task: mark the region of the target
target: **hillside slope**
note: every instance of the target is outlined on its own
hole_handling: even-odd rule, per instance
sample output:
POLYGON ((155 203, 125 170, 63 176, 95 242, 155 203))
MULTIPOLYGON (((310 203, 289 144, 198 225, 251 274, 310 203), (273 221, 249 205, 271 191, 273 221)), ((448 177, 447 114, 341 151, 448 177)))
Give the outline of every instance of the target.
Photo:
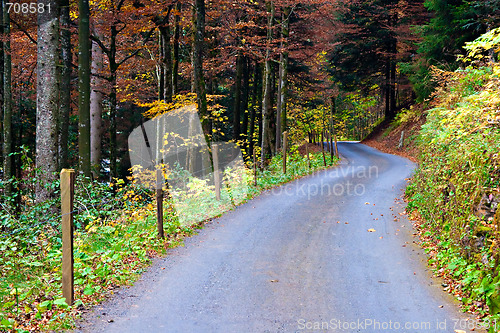
POLYGON ((412 214, 422 245, 430 256, 429 263, 435 270, 436 274, 444 277, 447 282, 444 288, 462 301, 464 309, 475 313, 486 320, 484 326, 491 332, 498 331, 488 323, 500 319, 500 211, 498 207, 500 200, 500 66, 493 66, 449 72, 438 72, 442 83, 437 90, 430 109, 423 111, 418 108, 407 110, 391 123, 380 126, 364 143, 390 153, 398 154, 418 161, 419 166, 407 191, 408 211, 412 214), (404 138, 402 146, 399 141, 404 130, 404 138))

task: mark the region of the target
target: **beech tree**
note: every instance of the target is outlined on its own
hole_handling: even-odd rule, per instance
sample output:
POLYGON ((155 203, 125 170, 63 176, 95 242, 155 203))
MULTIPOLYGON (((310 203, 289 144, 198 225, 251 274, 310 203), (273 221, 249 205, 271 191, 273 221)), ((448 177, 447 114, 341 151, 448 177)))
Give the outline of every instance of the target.
POLYGON ((13 190, 11 180, 14 174, 13 166, 12 149, 13 144, 12 111, 11 73, 12 67, 11 57, 10 28, 10 17, 7 8, 6 2, 2 0, 3 16, 3 32, 6 37, 5 41, 3 43, 3 75, 2 79, 3 83, 3 94, 2 98, 3 106, 3 154, 4 162, 3 160, 4 179, 8 181, 5 190, 5 195, 8 197, 12 196, 12 192, 13 190))
POLYGON ((206 135, 210 135, 211 129, 208 112, 206 92, 206 85, 203 70, 203 53, 205 33, 205 0, 194 0, 192 21, 193 19, 193 33, 192 60, 194 89, 196 93, 197 97, 198 110, 202 124, 203 129, 206 135))
POLYGON ((40 172, 40 180, 37 184, 37 201, 44 201, 54 196, 52 191, 46 187, 57 178, 58 166, 58 143, 57 118, 59 107, 60 82, 58 37, 59 35, 58 2, 54 0, 39 0, 38 4, 43 4, 45 10, 38 12, 37 63, 37 102, 36 106, 37 110, 36 129, 36 165, 40 172))

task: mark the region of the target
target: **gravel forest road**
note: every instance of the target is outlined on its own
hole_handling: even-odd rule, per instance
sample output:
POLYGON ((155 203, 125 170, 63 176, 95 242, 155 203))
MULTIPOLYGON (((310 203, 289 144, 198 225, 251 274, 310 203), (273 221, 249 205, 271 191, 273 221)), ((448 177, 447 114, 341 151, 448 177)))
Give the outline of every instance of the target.
POLYGON ((154 264, 133 287, 120 289, 112 298, 84 316, 76 332, 392 332, 452 332, 464 325, 466 317, 447 293, 443 292, 441 282, 431 276, 425 264, 425 254, 413 242, 411 224, 404 215, 403 190, 416 165, 406 159, 384 153, 359 143, 345 142, 338 144, 343 160, 338 167, 322 171, 267 192, 206 225, 198 234, 185 240, 185 246, 173 250, 164 258, 156 260, 154 264))

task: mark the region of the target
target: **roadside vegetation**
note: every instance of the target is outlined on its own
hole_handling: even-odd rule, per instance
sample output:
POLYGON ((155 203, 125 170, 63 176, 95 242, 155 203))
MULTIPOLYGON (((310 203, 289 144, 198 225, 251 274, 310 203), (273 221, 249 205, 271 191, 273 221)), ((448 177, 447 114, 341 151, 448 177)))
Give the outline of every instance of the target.
MULTIPOLYGON (((404 148, 411 150, 417 147, 419 166, 407 192, 409 202, 407 210, 415 221, 422 245, 429 255, 429 262, 436 274, 445 280, 444 289, 462 301, 464 311, 469 311, 478 315, 489 332, 496 332, 491 323, 500 321, 500 211, 498 207, 500 201, 500 66, 496 63, 485 61, 488 51, 497 49, 499 44, 498 29, 467 45, 468 55, 464 60, 467 67, 451 72, 433 68, 434 81, 439 83, 432 99, 428 101, 430 108, 424 112, 418 107, 403 111, 381 137, 382 142, 386 136, 397 136, 406 128, 424 123, 419 131, 404 140, 404 148)), ((393 140, 393 153, 398 151, 393 140)))
MULTIPOLYGON (((79 176, 76 181, 75 208, 79 211, 75 216, 74 258, 75 276, 75 304, 69 308, 62 296, 61 285, 61 264, 62 260, 60 218, 57 212, 49 213, 60 204, 57 199, 43 205, 35 204, 28 198, 33 194, 31 188, 25 188, 23 195, 29 204, 18 216, 4 212, 0 215, 0 228, 10 231, 0 239, 0 265, 2 269, 0 277, 0 331, 20 332, 69 329, 80 312, 101 301, 118 287, 134 283, 154 257, 165 255, 167 249, 181 245, 184 238, 193 235, 204 223, 187 227, 180 224, 170 201, 164 201, 165 240, 157 238, 154 193, 138 186, 121 182, 115 184, 116 192, 113 197, 111 189, 112 184, 86 180, 79 176)), ((310 154, 310 169, 306 155, 299 153, 297 146, 291 147, 287 165, 287 175, 283 174, 281 154, 274 156, 265 170, 258 169, 256 187, 251 169, 247 169, 248 199, 265 190, 324 168, 323 155, 316 146, 311 145, 311 151, 315 148, 316 152, 310 154)), ((325 158, 328 167, 336 163, 337 159, 331 160, 329 153, 325 158)), ((52 186, 54 191, 58 193, 59 183, 55 182, 52 186)))

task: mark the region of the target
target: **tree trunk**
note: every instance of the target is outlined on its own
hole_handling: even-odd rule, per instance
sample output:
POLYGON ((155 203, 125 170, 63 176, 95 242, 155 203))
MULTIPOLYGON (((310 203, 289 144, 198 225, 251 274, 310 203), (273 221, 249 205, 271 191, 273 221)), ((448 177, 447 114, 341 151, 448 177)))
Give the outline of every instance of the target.
POLYGON ((288 106, 287 102, 288 96, 288 72, 289 56, 287 48, 288 46, 288 40, 290 32, 289 15, 290 17, 290 8, 286 7, 284 10, 284 20, 282 28, 282 37, 284 40, 284 50, 280 57, 280 68, 281 66, 280 75, 281 73, 280 79, 281 83, 280 84, 281 89, 280 94, 281 101, 280 102, 281 109, 280 112, 281 122, 280 120, 281 127, 281 131, 280 138, 283 132, 287 131, 287 116, 288 106))
POLYGON ((243 117, 243 122, 241 130, 241 138, 244 142, 244 147, 247 152, 249 157, 251 152, 248 149, 248 132, 249 114, 248 110, 249 104, 249 88, 250 90, 249 83, 249 60, 246 56, 243 59, 243 89, 242 111, 243 117))
POLYGON ((260 71, 260 65, 257 61, 255 64, 253 79, 252 107, 250 118, 249 133, 249 153, 252 153, 254 149, 254 136, 256 124, 257 116, 257 112, 260 108, 259 107, 259 100, 260 102, 259 93, 260 71))
POLYGON ((92 70, 90 100, 90 109, 91 117, 90 121, 91 125, 90 127, 91 131, 90 137, 91 147, 91 168, 94 179, 99 178, 101 173, 101 163, 102 141, 103 126, 102 122, 103 104, 103 84, 98 76, 101 75, 104 69, 104 57, 102 49, 96 43, 92 43, 92 70))
POLYGON ((61 90, 60 95, 59 124, 59 137, 58 141, 59 147, 59 164, 61 168, 69 168, 69 154, 68 150, 69 132, 69 121, 71 110, 71 76, 72 60, 71 37, 70 27, 71 23, 70 17, 69 0, 64 0, 61 4, 60 20, 61 26, 61 53, 62 57, 61 78, 61 86, 66 88, 61 90))
POLYGON ((110 138, 109 140, 110 158, 110 181, 113 182, 113 179, 118 177, 117 162, 117 126, 116 122, 117 102, 117 85, 116 87, 117 77, 115 70, 111 75, 111 91, 109 96, 110 112, 109 134, 110 138))
POLYGON ((46 186, 56 180, 58 147, 57 142, 57 119, 59 103, 59 57, 58 43, 59 29, 57 1, 51 0, 39 0, 37 4, 43 4, 45 8, 44 12, 39 12, 38 17, 37 57, 37 101, 36 142, 36 166, 41 172, 36 191, 36 198, 38 202, 42 202, 54 196, 54 193, 46 186), (50 12, 48 9, 50 5, 50 12))
POLYGON ((206 88, 203 70, 203 53, 205 29, 205 0, 195 0, 193 11, 193 30, 194 34, 193 39, 193 49, 192 53, 193 71, 193 78, 194 90, 197 97, 198 111, 202 124, 203 129, 206 136, 210 135, 211 129, 208 111, 206 93, 206 88))
POLYGON ((111 27, 110 44, 108 56, 110 73, 110 78, 111 90, 109 96, 110 113, 109 116, 110 120, 109 127, 110 170, 110 181, 112 182, 118 177, 117 162, 117 126, 116 122, 117 104, 117 73, 118 65, 116 62, 116 39, 119 32, 116 23, 112 23, 111 27))
POLYGON ((159 32, 158 40, 159 46, 159 55, 158 76, 158 98, 160 101, 164 100, 165 84, 164 79, 165 81, 165 69, 163 64, 164 54, 163 37, 160 31, 159 32))
POLYGON ((242 81, 243 69, 243 56, 240 50, 237 55, 236 64, 236 79, 234 93, 235 97, 234 101, 233 116, 233 139, 236 141, 240 139, 240 132, 241 110, 242 81))
POLYGON ((91 49, 89 19, 90 15, 89 8, 89 0, 79 0, 79 64, 78 68, 79 74, 79 138, 79 163, 80 171, 87 177, 91 177, 90 128, 90 55, 91 49))
POLYGON ((4 196, 11 199, 13 190, 11 179, 13 176, 13 159, 11 154, 12 152, 13 139, 12 116, 12 103, 11 80, 12 62, 11 64, 10 19, 6 4, 7 3, 3 2, 3 23, 5 40, 4 41, 4 55, 3 78, 3 140, 3 155, 4 159, 3 162, 4 180, 7 182, 5 188, 4 196))
POLYGON ((180 30, 181 30, 180 25, 180 13, 182 9, 182 2, 178 1, 175 8, 174 30, 173 37, 173 41, 172 64, 172 95, 174 96, 178 94, 178 74, 179 62, 180 30))
MULTIPOLYGON (((4 42, 0 39, 0 162, 3 167, 4 160, 3 156, 4 130, 4 125, 3 127, 4 119, 4 114, 3 110, 4 102, 4 42)), ((3 15, 4 0, 0 0, 0 36, 3 36, 4 31, 3 24, 3 15)))
POLYGON ((170 39, 170 29, 169 22, 170 8, 167 15, 161 19, 161 23, 159 27, 160 35, 161 59, 161 74, 163 77, 161 80, 163 83, 162 91, 160 93, 160 99, 168 102, 172 101, 172 55, 170 39))
POLYGON ((290 8, 285 6, 283 13, 281 27, 282 27, 281 34, 283 41, 281 45, 282 51, 280 55, 279 70, 278 97, 277 105, 276 134, 276 151, 278 151, 281 146, 281 138, 283 134, 287 129, 287 108, 288 86, 288 68, 289 56, 287 48, 288 47, 289 27, 289 22, 290 8))
POLYGON ((271 128, 272 108, 272 98, 271 100, 272 92, 272 61, 270 51, 270 44, 273 34, 273 25, 275 10, 273 0, 265 3, 269 14, 268 16, 267 33, 267 43, 268 43, 266 52, 264 73, 263 78, 263 86, 264 90, 263 94, 262 111, 262 129, 261 152, 261 168, 265 166, 267 155, 272 152, 271 142, 272 138, 271 128))

